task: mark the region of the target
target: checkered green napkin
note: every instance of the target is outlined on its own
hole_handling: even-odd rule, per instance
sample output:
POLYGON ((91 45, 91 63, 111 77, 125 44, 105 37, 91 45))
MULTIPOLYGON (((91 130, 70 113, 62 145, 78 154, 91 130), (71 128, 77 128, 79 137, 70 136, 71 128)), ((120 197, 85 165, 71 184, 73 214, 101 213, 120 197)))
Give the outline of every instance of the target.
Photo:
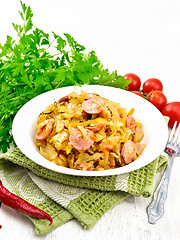
POLYGON ((107 211, 125 199, 132 194, 138 196, 149 197, 152 195, 154 187, 154 180, 156 172, 160 171, 167 163, 167 158, 165 155, 161 155, 151 163, 140 169, 127 173, 113 176, 97 177, 88 177, 67 175, 55 172, 40 166, 28 158, 17 148, 16 148, 0 156, 0 178, 7 189, 17 195, 50 214, 53 219, 53 224, 48 226, 49 222, 46 220, 29 217, 34 224, 36 234, 40 235, 45 234, 73 218, 77 219, 85 229, 92 227, 102 216, 107 211))

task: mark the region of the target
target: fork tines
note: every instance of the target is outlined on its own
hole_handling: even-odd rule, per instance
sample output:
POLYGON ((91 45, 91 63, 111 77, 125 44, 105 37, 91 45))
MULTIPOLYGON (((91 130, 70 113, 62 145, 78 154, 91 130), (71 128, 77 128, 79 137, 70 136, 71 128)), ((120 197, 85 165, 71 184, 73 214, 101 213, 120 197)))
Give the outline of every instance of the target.
POLYGON ((179 125, 176 129, 177 123, 177 122, 176 120, 171 131, 168 141, 169 144, 173 144, 175 146, 179 145, 180 147, 180 123, 179 125))

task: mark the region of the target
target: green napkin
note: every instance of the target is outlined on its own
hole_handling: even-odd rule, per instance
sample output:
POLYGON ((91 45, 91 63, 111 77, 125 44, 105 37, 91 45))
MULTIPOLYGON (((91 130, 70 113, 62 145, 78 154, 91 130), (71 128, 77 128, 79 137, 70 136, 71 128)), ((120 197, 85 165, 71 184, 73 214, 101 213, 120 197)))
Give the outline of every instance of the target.
POLYGON ((167 158, 165 155, 161 155, 148 165, 132 172, 114 176, 96 177, 87 177, 66 175, 49 170, 35 163, 29 159, 17 148, 16 148, 0 156, 0 178, 7 189, 50 214, 53 219, 53 224, 48 226, 49 222, 46 220, 29 217, 34 224, 36 234, 41 235, 49 232, 66 222, 74 218, 78 220, 85 229, 92 227, 102 216, 107 211, 128 197, 132 194, 138 196, 149 197, 152 195, 154 187, 154 180, 156 172, 160 171, 167 163, 167 158))

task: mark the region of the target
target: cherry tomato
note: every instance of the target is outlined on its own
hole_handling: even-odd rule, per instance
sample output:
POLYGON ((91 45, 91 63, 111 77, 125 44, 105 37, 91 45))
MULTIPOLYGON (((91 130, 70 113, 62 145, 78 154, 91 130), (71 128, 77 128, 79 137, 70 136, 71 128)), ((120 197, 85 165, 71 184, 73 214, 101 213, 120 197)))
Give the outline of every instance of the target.
POLYGON ((132 73, 127 73, 129 74, 125 74, 124 77, 124 78, 133 81, 127 86, 127 90, 132 91, 137 91, 139 90, 141 86, 141 82, 140 78, 136 75, 132 73))
POLYGON ((169 123, 168 124, 170 128, 172 128, 174 124, 175 120, 176 121, 179 123, 176 125, 179 125, 180 121, 180 102, 174 101, 176 102, 171 102, 166 105, 165 106, 162 110, 162 114, 165 116, 167 116, 171 119, 169 119, 169 123))
POLYGON ((143 93, 148 93, 154 90, 163 91, 163 86, 160 80, 155 78, 151 78, 147 80, 143 83, 143 93))
POLYGON ((143 94, 142 94, 138 91, 130 91, 133 93, 144 98, 143 94))
POLYGON ((163 108, 167 103, 167 99, 165 95, 160 91, 156 90, 154 90, 154 92, 153 90, 151 94, 150 92, 150 95, 148 99, 148 101, 152 103, 155 107, 161 111, 163 108))

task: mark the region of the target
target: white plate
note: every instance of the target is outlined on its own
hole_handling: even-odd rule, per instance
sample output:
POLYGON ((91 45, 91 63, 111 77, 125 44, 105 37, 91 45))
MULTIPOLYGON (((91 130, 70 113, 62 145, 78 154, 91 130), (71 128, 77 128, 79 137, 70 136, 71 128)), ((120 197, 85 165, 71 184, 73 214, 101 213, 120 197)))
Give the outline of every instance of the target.
POLYGON ((85 85, 81 87, 73 86, 61 88, 44 93, 34 98, 28 102, 19 110, 14 119, 12 129, 13 136, 16 143, 20 150, 30 159, 40 165, 48 169, 65 174, 84 176, 103 176, 120 174, 132 171, 147 165, 162 153, 166 144, 168 136, 168 128, 164 118, 160 112, 149 102, 141 97, 127 91, 116 88, 97 85, 85 85), (128 111, 133 107, 135 110, 134 117, 140 120, 143 126, 144 136, 142 143, 146 143, 147 145, 144 151, 138 159, 130 164, 116 169, 100 171, 88 171, 76 170, 62 167, 50 162, 42 156, 40 154, 34 143, 35 139, 35 133, 37 120, 40 113, 45 110, 46 107, 73 91, 80 93, 81 89, 87 92, 96 93, 110 100, 120 103, 122 108, 127 108, 128 111))

